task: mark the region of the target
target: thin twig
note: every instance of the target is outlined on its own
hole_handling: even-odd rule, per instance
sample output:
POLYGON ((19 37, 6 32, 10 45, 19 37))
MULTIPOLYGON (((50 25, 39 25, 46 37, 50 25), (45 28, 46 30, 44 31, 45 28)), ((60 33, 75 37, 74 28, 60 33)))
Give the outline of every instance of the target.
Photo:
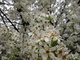
POLYGON ((5 21, 4 22, 4 17, 0 14, 1 17, 3 22, 7 29, 9 31, 8 27, 5 21))

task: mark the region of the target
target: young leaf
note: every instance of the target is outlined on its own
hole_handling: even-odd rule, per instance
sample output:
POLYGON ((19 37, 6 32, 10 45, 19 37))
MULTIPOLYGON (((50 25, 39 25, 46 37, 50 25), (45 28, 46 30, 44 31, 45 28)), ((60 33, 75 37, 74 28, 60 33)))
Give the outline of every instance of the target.
POLYGON ((53 47, 57 45, 59 43, 57 41, 59 40, 53 41, 52 39, 51 44, 52 48, 53 47))

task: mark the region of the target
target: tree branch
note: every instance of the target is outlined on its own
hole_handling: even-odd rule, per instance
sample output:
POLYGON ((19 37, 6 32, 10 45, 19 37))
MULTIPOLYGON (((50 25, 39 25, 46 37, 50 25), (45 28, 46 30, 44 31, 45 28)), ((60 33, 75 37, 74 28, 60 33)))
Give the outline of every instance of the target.
POLYGON ((4 22, 4 17, 0 14, 1 17, 3 22, 7 29, 9 31, 8 27, 5 21, 4 22))
POLYGON ((11 24, 18 33, 19 31, 11 21, 6 15, 7 14, 3 14, 5 13, 0 9, 1 12, 11 24))

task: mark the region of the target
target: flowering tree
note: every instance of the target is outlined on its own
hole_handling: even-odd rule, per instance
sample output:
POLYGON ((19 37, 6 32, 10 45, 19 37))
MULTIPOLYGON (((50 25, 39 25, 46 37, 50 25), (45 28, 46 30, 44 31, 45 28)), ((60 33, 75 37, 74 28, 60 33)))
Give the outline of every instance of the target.
MULTIPOLYGON (((0 15, 2 20, 4 24, 4 25, 1 24, 0 28, 2 33, 0 35, 0 48, 1 46, 0 53, 0 59, 5 60, 80 60, 77 58, 80 58, 79 55, 80 50, 79 45, 79 43, 77 43, 80 38, 79 37, 80 24, 79 17, 79 13, 78 13, 80 8, 77 8, 78 9, 76 13, 75 11, 77 10, 75 8, 78 7, 79 7, 76 2, 79 4, 79 1, 75 1, 69 0, 70 1, 62 0, 58 1, 58 0, 25 0, 12 0, 12 5, 11 3, 12 7, 3 11, 5 8, 2 10, 1 8, 0 10, 1 14, 0 15), (71 54, 74 52, 76 54, 71 54), (7 14, 6 11, 6 10, 7 10, 7 14), (8 25, 5 24, 7 23, 8 25), (72 7, 76 7, 74 8, 72 7)), ((9 5, 9 1, 7 5, 9 6, 9 5)), ((3 6, 5 7, 4 4, 3 6)))

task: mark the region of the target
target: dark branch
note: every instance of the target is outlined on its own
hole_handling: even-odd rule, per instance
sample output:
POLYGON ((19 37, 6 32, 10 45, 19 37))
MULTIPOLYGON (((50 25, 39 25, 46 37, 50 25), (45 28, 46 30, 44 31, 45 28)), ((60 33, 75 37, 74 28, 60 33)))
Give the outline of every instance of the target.
POLYGON ((25 22, 23 18, 22 19, 22 15, 20 15, 20 16, 22 20, 22 25, 24 26, 28 26, 29 24, 29 22, 25 22))
POLYGON ((5 21, 4 22, 4 17, 0 14, 1 17, 3 22, 7 29, 9 31, 8 27, 5 21))
POLYGON ((19 31, 11 21, 4 13, 0 8, 0 10, 1 12, 11 24, 18 33, 19 31))
POLYGON ((78 0, 77 4, 80 6, 80 0, 78 0))

